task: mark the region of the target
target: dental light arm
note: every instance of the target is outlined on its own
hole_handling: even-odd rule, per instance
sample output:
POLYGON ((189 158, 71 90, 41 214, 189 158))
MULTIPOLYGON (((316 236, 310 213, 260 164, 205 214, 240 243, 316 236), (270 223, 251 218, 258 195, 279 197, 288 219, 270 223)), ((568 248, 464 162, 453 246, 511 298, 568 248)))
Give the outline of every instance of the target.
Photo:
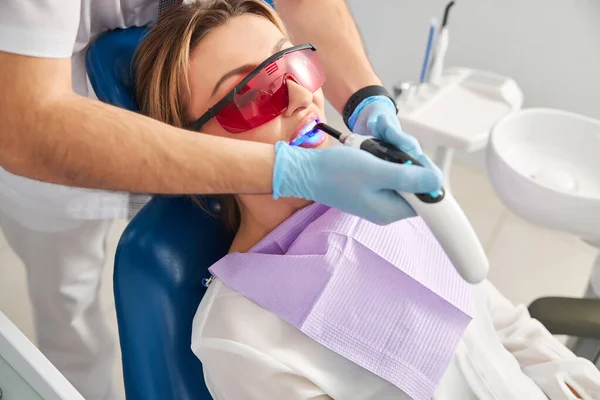
MULTIPOLYGON (((426 223, 452 262, 457 271, 467 282, 475 284, 484 280, 487 276, 489 265, 486 255, 473 229, 464 213, 452 195, 442 188, 439 192, 428 193, 424 194, 400 193, 415 211, 426 223)), ((314 130, 321 130, 336 138, 345 145, 365 151, 381 159, 400 164, 422 166, 419 162, 404 152, 387 143, 372 137, 355 134, 342 133, 323 123, 319 123, 314 130)))

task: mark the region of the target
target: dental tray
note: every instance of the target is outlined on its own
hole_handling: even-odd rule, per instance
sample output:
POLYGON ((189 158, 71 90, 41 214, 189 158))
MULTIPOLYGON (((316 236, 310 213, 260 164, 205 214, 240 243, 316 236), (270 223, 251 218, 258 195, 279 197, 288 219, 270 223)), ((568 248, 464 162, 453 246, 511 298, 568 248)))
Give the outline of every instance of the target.
POLYGON ((399 111, 398 115, 404 131, 408 132, 421 141, 433 143, 437 145, 467 152, 472 152, 485 148, 492 128, 501 118, 521 108, 523 101, 523 93, 514 80, 503 76, 484 71, 455 67, 445 70, 438 85, 423 84, 417 87, 413 94, 402 93, 396 100, 399 111))

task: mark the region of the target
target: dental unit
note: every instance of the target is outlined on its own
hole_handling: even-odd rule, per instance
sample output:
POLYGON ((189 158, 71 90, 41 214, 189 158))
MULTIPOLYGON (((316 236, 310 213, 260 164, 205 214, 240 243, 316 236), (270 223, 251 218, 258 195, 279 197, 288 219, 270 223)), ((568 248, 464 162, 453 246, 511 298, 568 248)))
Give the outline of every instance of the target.
MULTIPOLYGON (((437 192, 423 194, 399 193, 425 222, 440 244, 457 271, 465 281, 475 284, 484 280, 488 274, 489 264, 485 252, 475 232, 463 211, 453 196, 443 188, 437 192)), ((373 137, 340 132, 326 124, 317 120, 307 126, 300 135, 289 145, 307 147, 306 145, 312 142, 322 141, 321 136, 324 132, 337 139, 344 145, 365 151, 383 160, 408 165, 422 166, 419 162, 409 155, 390 144, 373 137)))
POLYGON ((443 21, 439 32, 437 41, 435 44, 435 50, 432 58, 427 81, 435 85, 439 85, 443 71, 445 59, 449 44, 449 31, 447 26, 449 18, 450 10, 454 5, 456 1, 450 1, 446 6, 443 17, 443 21))

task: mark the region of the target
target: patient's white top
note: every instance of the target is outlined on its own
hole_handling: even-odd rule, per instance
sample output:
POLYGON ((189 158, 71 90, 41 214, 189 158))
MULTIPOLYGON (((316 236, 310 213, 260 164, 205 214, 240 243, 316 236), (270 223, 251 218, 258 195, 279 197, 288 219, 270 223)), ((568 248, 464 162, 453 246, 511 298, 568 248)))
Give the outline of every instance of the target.
MULTIPOLYGON (((193 323, 192 349, 203 363, 206 383, 215 400, 295 400, 318 399, 355 400, 409 400, 408 396, 395 386, 314 341, 295 328, 228 287, 217 279, 210 286, 199 307, 193 323)), ((571 386, 579 385, 590 393, 590 399, 600 399, 600 373, 590 361, 576 357, 547 331, 540 323, 530 317, 524 306, 515 307, 487 281, 476 287, 473 321, 468 328, 453 360, 436 391, 434 400, 513 400, 576 399, 562 382, 568 380, 571 386)))

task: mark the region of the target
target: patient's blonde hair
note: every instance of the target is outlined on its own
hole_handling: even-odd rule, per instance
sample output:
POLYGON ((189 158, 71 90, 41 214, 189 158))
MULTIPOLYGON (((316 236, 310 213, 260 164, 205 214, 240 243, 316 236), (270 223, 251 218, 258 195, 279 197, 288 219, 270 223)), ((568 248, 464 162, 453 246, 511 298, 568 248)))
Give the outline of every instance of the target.
MULTIPOLYGON (((162 14, 160 19, 150 30, 137 50, 134 59, 135 97, 142 113, 153 118, 177 127, 182 127, 186 124, 185 107, 190 95, 190 89, 188 76, 189 56, 191 51, 210 31, 227 23, 231 19, 248 13, 269 19, 287 38, 287 32, 282 22, 270 6, 261 0, 205 0, 174 6, 162 14)), ((219 196, 222 217, 230 229, 237 231, 240 221, 239 207, 232 195, 219 196)))

